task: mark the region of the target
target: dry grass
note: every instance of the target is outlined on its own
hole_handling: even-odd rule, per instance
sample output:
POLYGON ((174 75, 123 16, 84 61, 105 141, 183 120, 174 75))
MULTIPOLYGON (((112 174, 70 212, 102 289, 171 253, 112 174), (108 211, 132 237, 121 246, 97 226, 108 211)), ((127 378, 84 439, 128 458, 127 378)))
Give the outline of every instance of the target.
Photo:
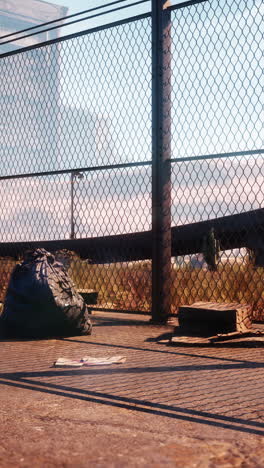
POLYGON ((151 298, 151 262, 142 262, 124 263, 97 265, 91 265, 77 260, 71 263, 70 274, 77 287, 81 289, 94 289, 99 292, 98 300, 101 307, 112 307, 118 309, 134 309, 147 311, 150 310, 151 298))
POLYGON ((0 302, 3 302, 4 300, 7 288, 11 274, 16 263, 13 259, 7 258, 0 258, 0 302))
MULTIPOLYGON (((243 262, 226 262, 219 265, 216 273, 205 269, 195 269, 187 265, 177 267, 172 266, 171 284, 172 298, 172 313, 176 313, 179 306, 183 304, 190 304, 197 301, 238 302, 252 305, 253 314, 255 319, 264 319, 264 268, 255 269, 246 257, 243 262)), ((142 262, 124 263, 105 265, 90 265, 76 260, 71 267, 70 273, 78 288, 85 288, 94 289, 99 292, 99 305, 123 309, 151 310, 151 262, 146 261, 142 262)))
MULTIPOLYGON (((238 302, 252 305, 254 319, 264 320, 264 268, 255 269, 246 256, 243 262, 224 262, 220 263, 216 272, 212 272, 205 269, 195 269, 186 264, 179 266, 172 265, 171 285, 172 297, 172 313, 176 313, 179 306, 183 304, 190 304, 197 301, 238 302)), ((98 301, 99 306, 119 309, 151 311, 151 261, 141 262, 93 265, 75 258, 72 262, 69 272, 78 289, 93 289, 99 292, 98 301)), ((0 259, 0 301, 3 301, 10 276, 15 263, 12 259, 0 259)))
MULTIPOLYGON (((172 313, 176 313, 179 306, 183 304, 190 304, 197 301, 234 302, 252 305, 253 314, 255 319, 264 319, 264 268, 254 268, 246 258, 244 262, 226 262, 219 265, 216 273, 205 269, 195 269, 187 265, 177 267, 173 265, 171 278, 172 284, 172 313)), ((123 309, 151 310, 151 262, 144 262, 122 263, 107 265, 89 265, 79 261, 73 263, 70 272, 77 287, 94 289, 99 292, 99 305, 104 306, 123 309)))
POLYGON ((183 304, 190 304, 197 301, 211 301, 228 303, 235 302, 252 305, 253 314, 256 319, 263 315, 264 307, 264 272, 263 268, 255 268, 247 262, 243 263, 226 263, 219 265, 217 271, 213 272, 203 269, 191 269, 188 267, 180 267, 173 269, 172 276, 172 286, 173 304, 175 308, 183 304))

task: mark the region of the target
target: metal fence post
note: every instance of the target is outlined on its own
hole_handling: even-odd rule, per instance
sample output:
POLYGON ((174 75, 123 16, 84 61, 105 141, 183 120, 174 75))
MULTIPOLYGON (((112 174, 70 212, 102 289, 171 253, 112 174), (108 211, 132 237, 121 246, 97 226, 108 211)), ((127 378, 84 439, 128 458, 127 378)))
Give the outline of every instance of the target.
POLYGON ((165 323, 170 312, 171 300, 171 184, 171 166, 170 162, 171 156, 171 19, 170 10, 166 9, 169 3, 164 0, 152 0, 152 236, 153 240, 152 267, 152 322, 159 323, 165 323))

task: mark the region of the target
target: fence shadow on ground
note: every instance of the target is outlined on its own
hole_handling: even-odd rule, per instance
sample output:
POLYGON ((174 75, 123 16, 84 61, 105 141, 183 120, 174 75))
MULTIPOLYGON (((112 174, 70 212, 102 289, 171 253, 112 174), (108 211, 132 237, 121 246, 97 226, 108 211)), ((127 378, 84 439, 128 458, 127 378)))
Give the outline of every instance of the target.
POLYGON ((201 366, 182 366, 166 367, 162 366, 149 368, 144 367, 140 368, 98 369, 52 370, 40 372, 26 372, 4 373, 0 374, 0 384, 6 386, 15 387, 64 397, 74 399, 115 407, 171 418, 179 420, 202 424, 251 434, 264 435, 264 423, 256 421, 247 420, 242 418, 229 416, 175 406, 173 405, 160 403, 103 392, 95 391, 38 380, 38 378, 63 377, 69 376, 76 377, 95 374, 120 374, 124 373, 131 374, 149 372, 165 372, 190 371, 213 370, 234 369, 263 368, 264 364, 251 362, 233 364, 201 366))

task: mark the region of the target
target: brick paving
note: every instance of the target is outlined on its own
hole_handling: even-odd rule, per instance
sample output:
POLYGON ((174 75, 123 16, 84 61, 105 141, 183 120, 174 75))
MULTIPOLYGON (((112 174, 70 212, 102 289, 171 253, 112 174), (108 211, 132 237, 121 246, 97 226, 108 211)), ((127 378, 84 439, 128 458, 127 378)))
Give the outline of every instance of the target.
POLYGON ((1 400, 7 402, 10 394, 15 391, 17 405, 19 405, 19 392, 21 392, 21 408, 28 393, 37 395, 45 403, 45 398, 54 397, 56 401, 63 401, 65 413, 69 404, 89 404, 90 409, 94 404, 105 411, 128 410, 127 414, 138 414, 141 418, 152 416, 154 427, 156 421, 168 427, 168 432, 172 433, 173 424, 177 424, 177 430, 183 436, 207 433, 208 437, 216 437, 220 430, 221 436, 227 439, 234 437, 257 438, 264 435, 263 391, 264 377, 263 348, 259 347, 236 348, 222 347, 173 347, 158 343, 155 339, 160 335, 171 332, 172 327, 161 327, 149 325, 146 318, 96 312, 93 316, 94 327, 93 334, 88 337, 73 337, 65 339, 32 341, 2 341, 0 366, 1 400), (75 369, 63 368, 54 368, 53 363, 58 357, 77 358, 87 355, 96 356, 112 356, 120 353, 126 357, 126 364, 75 369))

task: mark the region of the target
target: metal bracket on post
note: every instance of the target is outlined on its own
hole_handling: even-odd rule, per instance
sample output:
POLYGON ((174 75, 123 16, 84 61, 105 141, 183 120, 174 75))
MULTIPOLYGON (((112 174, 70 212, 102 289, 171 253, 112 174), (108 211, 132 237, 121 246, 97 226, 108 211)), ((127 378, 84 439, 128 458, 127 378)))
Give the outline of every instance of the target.
POLYGON ((170 313, 171 299, 171 177, 171 166, 170 162, 171 156, 171 17, 170 10, 164 8, 169 4, 164 0, 152 0, 152 231, 153 243, 152 266, 152 323, 166 323, 170 313))

